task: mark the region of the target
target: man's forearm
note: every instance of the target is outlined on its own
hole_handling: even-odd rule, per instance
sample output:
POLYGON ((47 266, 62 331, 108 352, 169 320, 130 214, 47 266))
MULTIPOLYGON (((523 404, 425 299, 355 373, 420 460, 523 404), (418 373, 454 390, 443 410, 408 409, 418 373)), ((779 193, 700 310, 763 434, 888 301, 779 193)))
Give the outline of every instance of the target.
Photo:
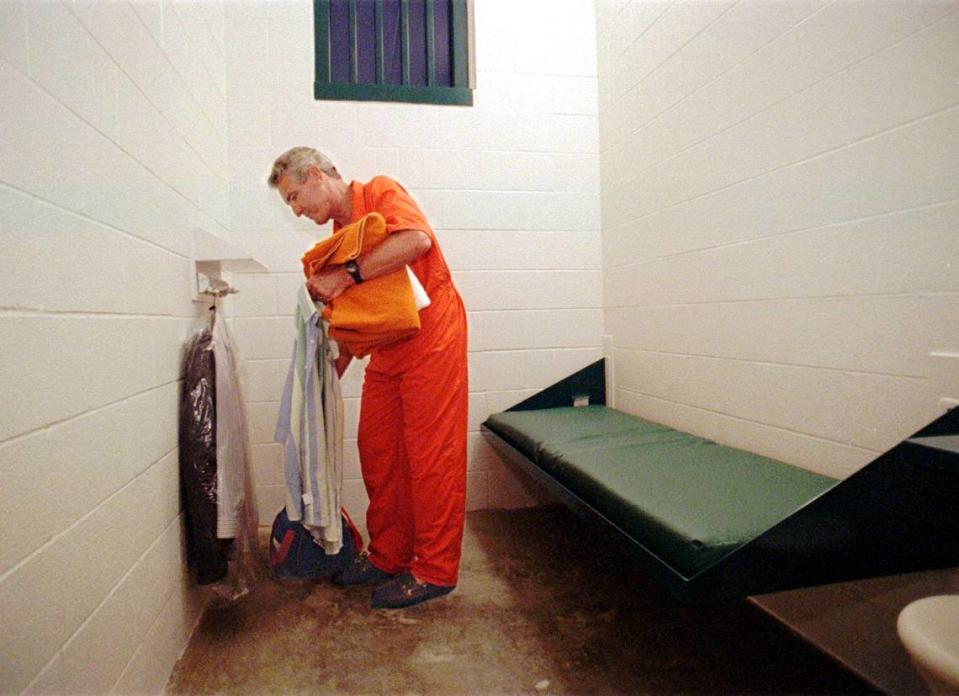
POLYGON ((360 257, 357 261, 361 275, 364 280, 378 277, 401 269, 431 249, 432 243, 428 235, 420 230, 403 230, 392 234, 368 253, 360 257))
MULTIPOLYGON (((357 259, 361 277, 366 280, 384 275, 399 270, 429 250, 433 244, 425 232, 418 230, 403 230, 392 234, 368 253, 357 259)), ((325 268, 307 279, 307 287, 313 299, 326 303, 335 299, 354 284, 355 280, 342 265, 325 268)))

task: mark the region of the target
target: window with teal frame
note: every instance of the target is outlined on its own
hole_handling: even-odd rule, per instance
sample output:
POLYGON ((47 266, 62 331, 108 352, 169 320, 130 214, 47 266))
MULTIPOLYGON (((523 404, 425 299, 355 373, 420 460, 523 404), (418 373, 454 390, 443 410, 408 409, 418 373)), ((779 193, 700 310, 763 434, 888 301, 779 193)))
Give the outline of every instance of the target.
POLYGON ((472 105, 469 0, 314 0, 315 48, 315 70, 314 97, 319 100, 389 101, 457 105, 472 105))

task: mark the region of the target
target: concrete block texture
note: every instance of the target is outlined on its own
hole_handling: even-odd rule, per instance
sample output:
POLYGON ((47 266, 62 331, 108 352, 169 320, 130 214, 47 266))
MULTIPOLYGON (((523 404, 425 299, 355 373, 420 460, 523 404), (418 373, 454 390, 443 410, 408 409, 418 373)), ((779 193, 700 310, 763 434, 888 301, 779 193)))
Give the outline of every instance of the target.
POLYGON ((955 41, 959 11, 957 2, 824 3, 820 2, 765 3, 748 1, 737 3, 609 3, 598 16, 604 326, 614 348, 617 405, 645 417, 834 476, 843 478, 941 413, 940 396, 950 389, 931 354, 956 340, 943 337, 946 326, 954 326, 959 246, 954 231, 959 180, 954 171, 959 131, 955 41))
POLYGON ((183 556, 176 425, 184 344, 197 311, 193 303, 193 227, 224 236, 229 192, 223 16, 221 3, 77 2, 9 2, 0 6, 0 126, 6 142, 0 164, 0 238, 6 251, 0 270, 0 334, 2 338, 0 460, 3 536, 0 555, 0 610, 4 617, 0 691, 38 693, 161 692, 205 599, 189 582, 183 556))

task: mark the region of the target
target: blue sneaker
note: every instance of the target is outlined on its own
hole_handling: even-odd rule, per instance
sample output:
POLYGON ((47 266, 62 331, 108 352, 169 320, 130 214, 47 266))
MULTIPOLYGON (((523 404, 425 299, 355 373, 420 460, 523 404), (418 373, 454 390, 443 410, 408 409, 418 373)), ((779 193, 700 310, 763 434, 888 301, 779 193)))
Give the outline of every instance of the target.
POLYGON ((373 565, 369 560, 368 553, 363 551, 333 576, 334 584, 342 586, 353 586, 374 583, 381 583, 396 576, 380 569, 373 565))
POLYGON ((374 591, 371 601, 372 608, 384 608, 391 609, 407 607, 424 602, 428 600, 448 594, 454 590, 455 586, 443 586, 417 581, 411 573, 406 572, 397 576, 374 591))

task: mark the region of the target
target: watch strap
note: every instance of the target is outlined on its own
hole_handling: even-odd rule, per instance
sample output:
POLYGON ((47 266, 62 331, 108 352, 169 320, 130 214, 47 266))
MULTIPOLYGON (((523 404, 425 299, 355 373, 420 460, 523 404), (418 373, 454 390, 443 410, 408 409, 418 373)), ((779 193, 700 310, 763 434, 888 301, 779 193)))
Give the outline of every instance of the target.
POLYGON ((363 282, 363 279, 360 270, 356 261, 354 260, 349 260, 344 266, 345 269, 351 277, 352 277, 356 284, 359 284, 363 282))

